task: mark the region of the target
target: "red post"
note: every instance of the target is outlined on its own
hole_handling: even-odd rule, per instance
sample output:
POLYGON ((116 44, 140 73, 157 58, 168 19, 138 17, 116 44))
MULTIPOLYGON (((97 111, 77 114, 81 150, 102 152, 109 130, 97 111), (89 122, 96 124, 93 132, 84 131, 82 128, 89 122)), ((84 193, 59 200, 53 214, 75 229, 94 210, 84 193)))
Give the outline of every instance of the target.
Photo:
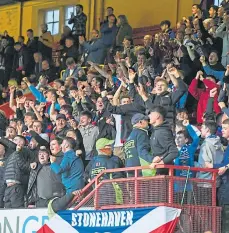
POLYGON ((170 167, 169 170, 169 204, 173 204, 174 187, 174 171, 173 167, 170 167))
POLYGON ((139 196, 138 198, 139 195, 138 194, 138 179, 137 181, 138 175, 138 170, 139 169, 135 168, 135 189, 134 187, 135 193, 135 205, 139 204, 138 203, 139 196))
POLYGON ((212 213, 212 228, 213 232, 216 232, 217 227, 216 224, 217 226, 216 219, 217 219, 216 216, 216 201, 217 197, 216 192, 217 192, 216 187, 216 182, 217 176, 216 172, 212 172, 212 206, 214 207, 212 213))
POLYGON ((97 187, 99 183, 98 179, 96 176, 95 183, 95 191, 94 206, 95 210, 99 209, 99 203, 98 202, 99 198, 98 191, 98 187, 97 187))

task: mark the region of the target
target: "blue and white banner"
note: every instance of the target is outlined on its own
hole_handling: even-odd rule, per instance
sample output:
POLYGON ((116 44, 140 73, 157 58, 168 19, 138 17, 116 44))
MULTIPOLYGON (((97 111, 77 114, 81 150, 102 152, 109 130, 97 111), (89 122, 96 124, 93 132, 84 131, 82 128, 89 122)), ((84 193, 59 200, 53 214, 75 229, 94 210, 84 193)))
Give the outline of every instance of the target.
POLYGON ((60 212, 53 217, 49 222, 38 231, 38 233, 62 233, 64 232, 73 233, 135 233, 171 233, 174 231, 178 217, 179 217, 181 210, 179 209, 168 207, 153 207, 151 208, 123 209, 121 210, 99 211, 64 211, 60 212))

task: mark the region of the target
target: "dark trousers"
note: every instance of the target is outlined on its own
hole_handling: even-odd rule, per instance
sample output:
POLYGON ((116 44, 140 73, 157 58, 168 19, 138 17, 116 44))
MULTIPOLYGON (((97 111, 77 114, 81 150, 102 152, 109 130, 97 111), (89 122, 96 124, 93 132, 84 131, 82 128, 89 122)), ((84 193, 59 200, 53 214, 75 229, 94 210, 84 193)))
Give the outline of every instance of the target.
POLYGON ((3 184, 4 185, 0 185, 0 208, 4 208, 4 200, 3 202, 5 190, 6 186, 3 184))
POLYGON ((15 185, 8 187, 6 187, 4 196, 4 200, 5 204, 4 207, 7 208, 23 208, 24 206, 24 200, 25 190, 23 185, 19 184, 15 184, 15 185))
POLYGON ((36 200, 36 207, 39 208, 44 208, 48 206, 48 204, 49 200, 45 199, 39 198, 37 202, 36 200))

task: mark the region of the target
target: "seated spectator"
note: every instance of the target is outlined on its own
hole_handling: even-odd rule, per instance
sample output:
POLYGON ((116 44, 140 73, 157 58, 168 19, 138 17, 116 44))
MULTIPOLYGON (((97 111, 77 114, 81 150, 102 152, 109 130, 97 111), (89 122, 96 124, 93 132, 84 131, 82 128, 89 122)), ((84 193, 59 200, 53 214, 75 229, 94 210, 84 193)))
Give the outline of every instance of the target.
POLYGON ((63 78, 62 76, 63 81, 65 81, 67 77, 72 77, 77 80, 78 78, 79 67, 77 65, 74 59, 75 58, 70 57, 68 59, 67 57, 66 64, 67 68, 63 74, 63 78))
POLYGON ((74 149, 76 146, 75 140, 73 138, 65 137, 61 145, 62 151, 64 154, 64 156, 61 163, 57 164, 55 161, 55 157, 51 157, 51 169, 57 174, 61 174, 62 179, 62 183, 64 184, 66 191, 67 194, 73 192, 73 190, 79 190, 83 188, 84 186, 84 180, 83 178, 84 174, 84 170, 83 163, 80 157, 76 155, 74 149))
POLYGON ((38 52, 37 52, 33 54, 33 57, 35 62, 34 71, 33 69, 32 73, 30 77, 30 80, 36 83, 38 80, 40 76, 40 74, 42 71, 42 54, 38 52))
POLYGON ((51 82, 55 80, 56 78, 57 80, 58 74, 58 73, 55 67, 51 67, 49 61, 47 60, 43 60, 42 63, 42 70, 39 75, 42 76, 48 77, 47 78, 49 82, 51 82))
POLYGON ((71 37, 67 37, 65 40, 65 47, 62 52, 61 58, 62 64, 62 69, 65 69, 66 67, 66 62, 68 58, 73 58, 77 63, 78 56, 79 56, 77 47, 74 44, 74 39, 71 37))
POLYGON ((48 206, 49 200, 56 196, 61 197, 65 194, 65 190, 60 178, 51 170, 51 165, 49 161, 50 154, 48 150, 42 148, 39 150, 38 157, 39 161, 40 162, 31 164, 32 171, 31 169, 29 180, 27 193, 28 197, 28 205, 31 209, 31 207, 44 208, 48 206))
POLYGON ((70 37, 72 37, 72 33, 70 27, 68 26, 64 26, 63 29, 63 33, 61 34, 61 38, 59 44, 60 42, 61 48, 62 49, 64 49, 66 45, 66 39, 70 37))
POLYGON ((103 64, 105 59, 106 54, 105 50, 105 46, 101 38, 99 38, 99 31, 97 30, 93 30, 91 33, 91 41, 87 42, 85 40, 83 36, 79 37, 79 42, 83 49, 83 61, 85 64, 89 61, 93 62, 97 64, 103 64))
POLYGON ((146 53, 147 59, 151 56, 150 53, 151 53, 150 49, 151 50, 153 46, 152 42, 152 38, 153 39, 151 35, 146 35, 145 37, 144 35, 144 39, 143 43, 144 41, 144 46, 146 53))

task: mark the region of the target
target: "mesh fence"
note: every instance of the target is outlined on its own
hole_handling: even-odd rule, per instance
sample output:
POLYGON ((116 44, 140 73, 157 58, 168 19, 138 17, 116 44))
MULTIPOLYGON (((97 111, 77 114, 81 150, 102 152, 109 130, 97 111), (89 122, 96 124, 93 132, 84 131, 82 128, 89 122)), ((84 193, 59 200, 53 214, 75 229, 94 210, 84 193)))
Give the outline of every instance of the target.
MULTIPOLYGON (((123 181, 101 183, 97 190, 98 194, 97 203, 98 203, 97 207, 101 208, 100 207, 112 205, 113 206, 122 204, 126 205, 137 204, 142 204, 152 206, 153 203, 165 203, 176 204, 180 205, 183 199, 183 204, 194 205, 208 206, 212 206, 212 188, 209 183, 207 187, 202 185, 197 181, 189 181, 186 186, 186 190, 184 193, 185 180, 177 180, 167 176, 160 178, 149 178, 145 180, 141 179, 137 181, 126 181, 124 178, 123 181)), ((88 206, 85 203, 84 206, 88 206)))
POLYGON ((221 208, 217 207, 213 207, 187 206, 183 206, 181 216, 179 217, 179 221, 177 225, 176 233, 202 233, 206 231, 211 231, 214 233, 220 233, 221 231, 221 208))
POLYGON ((179 219, 179 222, 177 226, 176 233, 202 233, 206 231, 211 231, 214 233, 221 233, 221 208, 216 206, 216 181, 193 179, 188 179, 174 176, 162 175, 152 177, 138 177, 126 178, 115 180, 104 180, 96 187, 92 195, 90 194, 91 190, 87 190, 84 194, 85 198, 82 205, 79 204, 78 207, 93 207, 96 209, 110 209, 136 207, 147 207, 163 205, 168 205, 174 207, 182 208, 182 213, 179 219))

